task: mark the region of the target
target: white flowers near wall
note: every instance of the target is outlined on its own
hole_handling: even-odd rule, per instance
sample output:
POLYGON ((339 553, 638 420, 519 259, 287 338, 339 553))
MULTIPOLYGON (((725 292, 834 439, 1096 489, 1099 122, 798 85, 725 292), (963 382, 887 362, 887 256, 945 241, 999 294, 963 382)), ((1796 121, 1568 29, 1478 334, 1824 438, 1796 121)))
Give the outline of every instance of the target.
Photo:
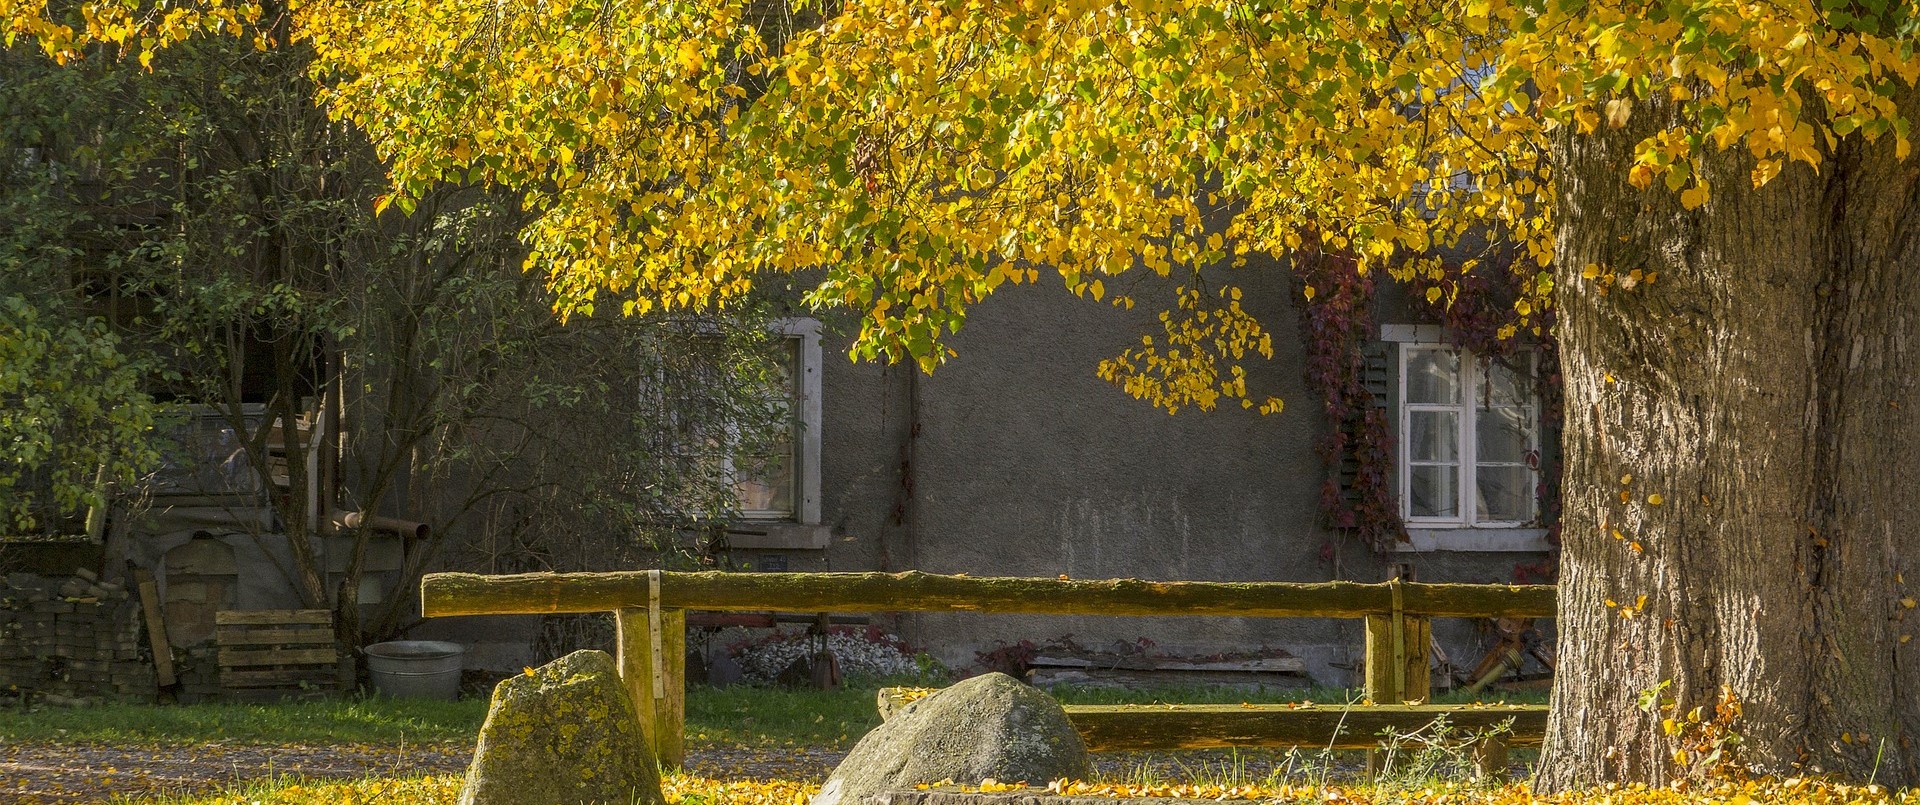
MULTIPOLYGON (((837 628, 829 631, 825 638, 825 646, 835 657, 842 674, 852 676, 893 677, 916 674, 921 670, 913 652, 896 636, 870 627, 866 629, 837 628)), ((758 683, 774 683, 788 666, 819 651, 821 637, 802 631, 787 631, 754 641, 733 646, 731 652, 740 665, 746 680, 758 683)))

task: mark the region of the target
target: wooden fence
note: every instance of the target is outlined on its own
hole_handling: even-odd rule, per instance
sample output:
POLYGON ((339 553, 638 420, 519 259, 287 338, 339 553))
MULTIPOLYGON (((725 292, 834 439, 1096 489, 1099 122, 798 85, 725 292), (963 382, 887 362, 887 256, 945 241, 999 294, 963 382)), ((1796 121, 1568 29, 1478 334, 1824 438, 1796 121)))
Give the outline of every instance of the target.
MULTIPOLYGON (((1365 692, 1383 723, 1399 724, 1470 709, 1408 706, 1428 698, 1429 624, 1433 617, 1552 617, 1556 606, 1552 586, 1326 582, 1167 582, 949 576, 920 573, 752 573, 632 571, 628 572, 490 576, 454 573, 430 574, 421 583, 424 616, 613 612, 616 619, 619 669, 661 764, 678 767, 684 758, 684 653, 687 610, 818 612, 881 612, 910 611, 1142 616, 1220 616, 1290 618, 1349 618, 1365 620, 1365 692)), ((1310 731, 1321 744, 1336 737, 1276 708, 1270 735, 1244 734, 1231 745, 1254 745, 1296 739, 1310 731)), ((1522 743, 1544 728, 1543 708, 1514 730, 1522 743)))

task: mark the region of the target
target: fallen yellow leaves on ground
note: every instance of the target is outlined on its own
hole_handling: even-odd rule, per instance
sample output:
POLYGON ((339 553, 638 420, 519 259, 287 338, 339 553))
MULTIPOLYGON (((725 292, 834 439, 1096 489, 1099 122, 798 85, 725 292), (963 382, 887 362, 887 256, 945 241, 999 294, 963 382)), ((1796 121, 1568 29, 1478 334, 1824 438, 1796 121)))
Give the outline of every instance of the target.
POLYGON ((217 794, 181 796, 177 795, 115 800, 115 805, 308 805, 312 803, 382 803, 386 805, 451 805, 457 798, 463 780, 459 775, 391 778, 367 778, 355 781, 282 780, 256 782, 230 791, 217 794))
POLYGON ((669 774, 663 780, 663 791, 668 802, 680 805, 806 805, 819 789, 818 783, 787 780, 743 781, 726 781, 681 774, 669 774))
MULTIPOLYGON (((994 781, 978 786, 933 785, 945 790, 994 794, 1047 794, 1076 797, 1167 798, 1194 800, 1401 805, 1909 805, 1920 803, 1920 790, 1891 791, 1878 785, 1855 785, 1800 778, 1659 787, 1611 786, 1558 794, 1534 794, 1524 783, 1497 787, 1437 783, 1427 787, 1293 784, 1270 785, 1189 783, 1149 785, 1056 781, 1042 789, 994 781)), ((119 800, 116 805, 306 805, 310 803, 380 803, 384 805, 453 805, 463 778, 449 775, 411 778, 372 778, 347 782, 284 781, 215 795, 119 800)), ((662 781, 669 805, 807 805, 819 788, 818 783, 789 780, 733 781, 670 773, 662 781)))
MULTIPOLYGON (((1157 798, 1228 801, 1233 800, 1297 803, 1378 803, 1382 805, 1694 805, 1905 805, 1920 803, 1920 789, 1891 791, 1881 786, 1845 784, 1800 777, 1660 787, 1613 785, 1557 794, 1535 794, 1524 783, 1495 787, 1442 783, 1425 786, 1364 786, 1297 784, 1247 784, 1173 783, 1161 785, 1139 785, 1057 780, 1046 786, 1045 793, 1070 797, 1157 798)), ((1041 792, 1021 785, 990 781, 979 786, 950 786, 950 790, 986 793, 1041 792)))
MULTIPOLYGON (((119 799, 114 805, 313 805, 319 803, 340 803, 354 805, 454 805, 464 779, 459 775, 400 778, 369 778, 353 781, 282 780, 256 783, 218 794, 119 799)), ((805 805, 820 788, 816 783, 787 780, 750 781, 727 781, 682 774, 667 774, 663 779, 663 791, 670 805, 805 805)))

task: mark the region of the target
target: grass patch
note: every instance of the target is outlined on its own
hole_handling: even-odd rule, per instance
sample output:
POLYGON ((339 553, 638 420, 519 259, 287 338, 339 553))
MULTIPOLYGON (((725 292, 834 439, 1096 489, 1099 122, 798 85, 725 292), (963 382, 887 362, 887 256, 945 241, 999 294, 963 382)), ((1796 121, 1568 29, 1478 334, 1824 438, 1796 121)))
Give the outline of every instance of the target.
POLYGON ((475 700, 455 702, 391 699, 347 699, 263 705, 219 704, 173 705, 114 704, 89 707, 0 710, 0 741, 64 744, 181 745, 220 741, 265 744, 360 744, 383 745, 472 741, 485 717, 486 702, 475 700))
POLYGON ((451 776, 373 777, 352 781, 316 780, 292 777, 263 778, 239 783, 218 793, 117 796, 109 801, 110 805, 311 805, 315 803, 380 803, 384 805, 454 805, 463 781, 462 776, 451 776))
POLYGON ((722 689, 695 689, 688 691, 686 732, 689 745, 754 747, 811 746, 850 748, 861 736, 880 723, 877 705, 878 685, 825 690, 787 690, 741 686, 722 689))
MULTIPOLYGON (((252 744, 336 744, 397 745, 405 743, 472 742, 486 716, 487 702, 479 699, 450 702, 398 699, 350 699, 262 705, 222 704, 170 705, 117 704, 72 708, 0 709, 0 741, 55 744, 182 745, 219 741, 252 744)), ((687 733, 691 745, 756 747, 805 746, 847 747, 879 722, 875 686, 822 691, 738 687, 718 690, 698 688, 689 691, 687 733)))
MULTIPOLYGON (((61 744, 182 745, 216 741, 262 744, 347 744, 388 745, 472 741, 484 719, 487 703, 481 699, 452 702, 394 699, 349 699, 265 705, 213 704, 187 705, 107 705, 77 708, 0 709, 0 741, 61 744)), ((848 748, 879 722, 875 693, 886 684, 869 681, 832 691, 790 690, 741 686, 723 689, 694 688, 687 693, 687 735, 690 745, 762 748, 788 746, 848 748)), ((1143 691, 1061 688, 1049 691, 1065 704, 1264 703, 1312 701, 1328 705, 1357 701, 1357 693, 1339 689, 1277 689, 1256 693, 1208 688, 1172 688, 1143 691)), ((1516 695, 1481 694, 1478 700, 1544 704, 1545 692, 1516 695)), ((1472 701, 1456 694, 1436 698, 1440 703, 1472 701)))

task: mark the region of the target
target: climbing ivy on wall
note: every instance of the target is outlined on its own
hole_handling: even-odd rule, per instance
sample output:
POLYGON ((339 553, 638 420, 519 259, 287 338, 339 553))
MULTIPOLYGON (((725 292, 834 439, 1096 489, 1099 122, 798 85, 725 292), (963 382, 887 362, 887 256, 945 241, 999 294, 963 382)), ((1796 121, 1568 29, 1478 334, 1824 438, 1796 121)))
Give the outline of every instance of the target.
MULTIPOLYGON (((1305 350, 1305 379, 1310 390, 1320 398, 1331 426, 1315 447, 1328 472, 1319 497, 1326 521, 1380 552, 1407 536, 1399 511, 1392 413, 1369 385, 1369 344, 1376 336, 1378 322, 1375 275, 1362 271, 1351 256, 1317 251, 1298 254, 1295 269, 1302 285, 1300 322, 1305 350)), ((1410 272, 1409 313, 1419 322, 1443 325, 1447 341, 1481 359, 1520 369, 1519 355, 1534 354, 1533 375, 1543 434, 1557 434, 1563 414, 1558 352, 1553 336, 1554 312, 1526 309, 1531 294, 1551 292, 1547 277, 1515 278, 1512 255, 1497 255, 1481 260, 1423 260, 1410 272)), ((1552 544, 1558 545, 1561 479, 1559 465, 1549 444, 1529 458, 1539 472, 1540 519, 1552 544)), ((1558 566, 1552 559, 1514 566, 1515 582, 1552 582, 1558 566)), ((1391 360, 1376 357, 1384 371, 1392 373, 1391 360)))
POLYGON ((1305 379, 1310 391, 1320 398, 1330 426, 1314 449, 1329 471, 1321 487, 1320 504, 1330 525, 1350 532, 1378 551, 1406 537, 1395 496, 1394 441, 1387 413, 1367 385, 1365 344, 1373 337, 1375 276, 1360 271, 1357 262, 1343 255, 1314 251, 1297 255, 1296 273, 1303 285, 1303 313, 1300 318, 1305 349, 1305 379))

